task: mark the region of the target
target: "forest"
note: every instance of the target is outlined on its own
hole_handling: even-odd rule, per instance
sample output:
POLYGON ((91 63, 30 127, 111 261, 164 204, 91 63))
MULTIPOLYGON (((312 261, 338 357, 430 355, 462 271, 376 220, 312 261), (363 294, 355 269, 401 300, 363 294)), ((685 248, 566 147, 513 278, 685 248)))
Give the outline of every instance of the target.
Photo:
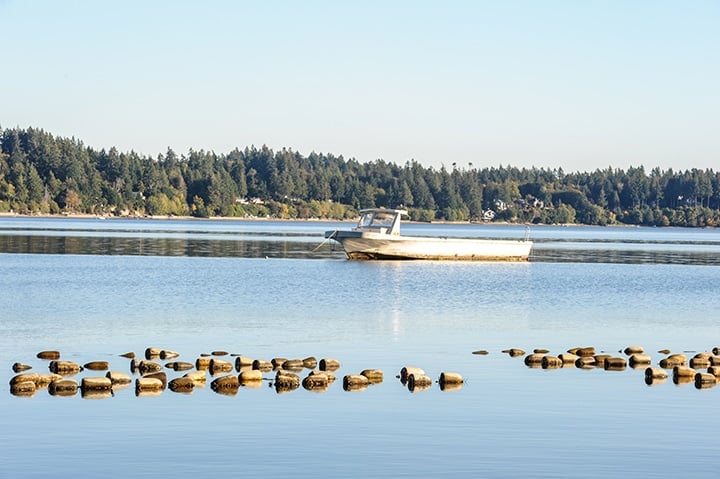
POLYGON ((41 129, 0 128, 0 213, 31 214, 86 214, 108 216, 177 216, 300 219, 346 219, 356 217, 360 208, 381 207, 404 207, 414 221, 482 221, 542 224, 632 225, 702 227, 720 226, 720 174, 710 169, 662 170, 656 167, 647 172, 643 166, 621 169, 609 167, 591 172, 566 172, 561 169, 524 168, 459 164, 449 157, 440 169, 425 167, 412 159, 401 166, 381 159, 366 163, 327 153, 301 154, 290 149, 275 150, 252 146, 221 153, 200 150, 179 154, 170 149, 155 158, 115 149, 95 149, 74 138, 57 137, 41 129))

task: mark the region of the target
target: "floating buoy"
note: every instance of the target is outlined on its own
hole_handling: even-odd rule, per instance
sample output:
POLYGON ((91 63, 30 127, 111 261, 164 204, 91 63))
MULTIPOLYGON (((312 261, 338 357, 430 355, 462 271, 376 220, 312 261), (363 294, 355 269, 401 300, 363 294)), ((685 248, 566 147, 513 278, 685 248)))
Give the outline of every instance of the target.
POLYGON ((579 357, 575 362, 575 367, 581 369, 593 369, 597 367, 597 362, 595 356, 587 356, 585 357, 579 357))
POLYGON ((720 347, 713 347, 712 350, 711 350, 714 355, 720 355, 720 347))
POLYGON ((110 364, 106 361, 92 361, 83 365, 84 368, 89 370, 98 371, 104 371, 108 370, 110 364))
POLYGON ((592 356, 595 360, 596 367, 600 368, 604 368, 604 364, 607 359, 611 357, 609 354, 597 354, 593 356, 592 356))
POLYGON ((135 385, 135 390, 136 396, 142 396, 159 395, 164 389, 163 382, 159 379, 146 377, 136 378, 135 385))
POLYGON ((77 394, 79 387, 77 381, 70 379, 59 379, 61 380, 56 380, 50 383, 48 387, 48 391, 50 395, 57 396, 73 396, 77 394))
POLYGON ((283 362, 281 367, 285 370, 290 371, 302 371, 304 368, 303 359, 290 359, 283 362))
POLYGON ((486 350, 477 350, 472 352, 473 355, 487 355, 490 353, 486 350))
POLYGON ((647 367, 645 370, 645 377, 653 379, 668 379, 668 374, 665 369, 659 368, 647 367))
POLYGON ((11 385, 10 391, 12 395, 16 396, 25 397, 30 397, 34 395, 37 391, 37 385, 32 381, 20 381, 11 385))
POLYGON ((403 384, 406 384, 411 374, 421 375, 425 375, 425 371, 418 367, 410 366, 406 366, 401 369, 400 374, 400 379, 403 384))
POLYGON ((139 363, 137 370, 141 375, 145 375, 157 372, 161 372, 163 368, 161 364, 151 361, 144 360, 139 363))
POLYGON ((574 365, 576 362, 580 357, 580 356, 570 353, 562 353, 558 355, 558 358, 562 361, 563 365, 574 365))
POLYGON ((294 388, 298 388, 301 382, 300 377, 296 374, 288 371, 278 370, 275 376, 275 383, 284 386, 294 386, 294 388))
POLYGON ((252 368, 258 370, 265 372, 268 372, 274 369, 271 362, 266 360, 258 359, 257 359, 253 361, 252 368))
POLYGON ((147 360, 160 359, 160 354, 162 350, 161 348, 154 348, 150 347, 145 350, 145 359, 147 360))
POLYGON ((194 364, 187 362, 177 361, 175 362, 170 362, 165 364, 166 369, 167 368, 172 369, 175 371, 185 371, 190 370, 194 368, 194 364))
POLYGON ((720 356, 713 355, 708 358, 710 362, 711 366, 720 366, 720 356))
POLYGON ((82 377, 81 387, 82 391, 111 391, 112 387, 112 383, 110 379, 106 377, 82 377))
POLYGON ((211 354, 213 356, 225 356, 229 354, 227 351, 219 350, 215 350, 217 351, 212 351, 211 354))
POLYGON ((197 357, 195 364, 196 369, 199 371, 204 371, 209 369, 210 365, 211 358, 206 356, 202 356, 198 358, 197 357))
POLYGON ((49 360, 55 360, 60 359, 60 352, 58 351, 53 350, 50 350, 46 351, 42 351, 38 353, 37 353, 36 357, 40 359, 49 360))
POLYGON ((575 349, 575 350, 574 354, 572 350, 569 350, 568 353, 577 355, 578 356, 582 357, 595 356, 596 352, 594 347, 582 347, 575 349))
POLYGON ((632 353, 629 358, 629 363, 630 367, 634 369, 641 367, 646 367, 651 364, 651 357, 648 355, 640 353, 632 353))
POLYGON ((195 383, 191 378, 182 376, 184 377, 175 378, 171 380, 168 384, 168 388, 173 392, 180 393, 191 393, 194 391, 195 383))
POLYGON ((135 357, 135 353, 133 352, 126 352, 128 353, 121 354, 120 357, 122 357, 130 359, 134 359, 135 357))
POLYGON ((244 368, 252 368, 253 363, 253 359, 247 357, 241 356, 237 356, 235 360, 235 368, 237 372, 239 372, 244 368))
POLYGON ((13 364, 12 368, 13 372, 17 373, 32 369, 32 366, 18 362, 17 362, 13 364))
POLYGON ((283 393, 295 390, 299 388, 301 381, 299 376, 291 372, 279 370, 276 374, 274 384, 277 393, 283 393))
POLYGON ((704 389, 708 388, 713 387, 717 384, 717 378, 713 374, 705 373, 698 372, 694 377, 696 389, 704 389))
POLYGON ((319 369, 323 371, 328 371, 333 372, 340 368, 340 362, 336 359, 332 359, 328 358, 326 359, 321 359, 319 365, 319 369))
POLYGON ((318 363, 317 359, 315 357, 311 356, 307 357, 302 360, 303 364, 304 367, 308 369, 314 369, 317 367, 318 363))
POLYGON ((319 392, 323 392, 327 390, 329 383, 327 374, 315 374, 309 375, 303 379, 302 384, 303 388, 310 391, 319 392))
POLYGON ((510 348, 502 351, 502 352, 507 354, 511 357, 517 357, 525 355, 525 351, 521 349, 517 348, 510 348))
POLYGON ((563 367, 563 361, 559 357, 544 355, 542 359, 541 364, 542 369, 557 369, 563 367))
POLYGON ((9 382, 10 386, 24 382, 33 382, 37 387, 37 384, 40 380, 39 374, 35 372, 25 373, 18 374, 12 378, 9 382))
POLYGON ((538 353, 534 353, 526 356, 524 360, 524 364, 529 367, 534 368, 540 368, 542 365, 542 360, 545 355, 538 353))
POLYGON ((245 370, 241 371, 238 377, 239 381, 241 385, 245 385, 249 383, 262 381, 263 377, 262 371, 258 370, 248 369, 250 370, 245 370))
POLYGON ((383 382, 383 374, 382 370, 376 369, 366 369, 360 372, 361 375, 365 376, 370 384, 378 384, 383 382))
POLYGON ((127 374, 121 372, 115 371, 110 371, 106 373, 106 377, 110 379, 113 387, 121 387, 130 385, 132 382, 132 378, 127 374))
POLYGON ((233 395, 237 394, 240 384, 237 376, 233 374, 219 377, 213 380, 211 384, 211 388, 214 392, 225 395, 233 395))
POLYGON ((173 359, 179 357, 180 355, 178 352, 170 350, 166 350, 162 349, 160 353, 160 359, 165 360, 169 359, 173 359))
POLYGON ((411 392, 417 392, 425 390, 430 388, 432 384, 432 380, 427 376, 422 374, 421 375, 411 374, 408 377, 408 390, 411 392))
POLYGON ((165 372, 161 371, 159 372, 150 373, 142 377, 150 379, 156 379, 160 381, 161 381, 162 387, 164 390, 167 386, 167 376, 165 372))
POLYGON ((73 375, 79 373, 84 369, 77 363, 72 361, 64 361, 54 360, 49 363, 48 367, 51 372, 65 376, 73 375))
POLYGON ((672 351, 669 349, 660 349, 662 350, 658 350, 658 353, 667 355, 668 354, 672 351))
POLYGON ((687 366, 687 359, 685 355, 681 354, 674 354, 660 360, 659 365, 661 368, 668 369, 672 369, 678 366, 687 366))
POLYGON ((185 374, 183 377, 190 378, 194 383, 196 387, 204 387, 206 383, 207 377, 205 371, 193 371, 185 374))
POLYGON ((315 375, 328 377, 327 378, 328 384, 332 384, 336 379, 335 375, 330 372, 324 371, 314 370, 309 372, 308 376, 315 376, 315 375))
POLYGON ((695 369, 683 366, 675 366, 673 369, 673 379, 682 377, 689 378, 694 378, 697 372, 695 369))
POLYGON ((605 359, 603 367, 607 371, 620 371, 624 370, 627 366, 627 362, 625 358, 619 357, 610 357, 605 359))
POLYGON ((209 371, 211 375, 216 375, 216 374, 232 372, 234 368, 233 364, 231 362, 215 358, 210 361, 209 371))
POLYGON ((716 366, 710 366, 707 371, 710 374, 712 374, 717 377, 720 378, 720 367, 716 366))
MULTIPOLYGON (((549 353, 549 350, 544 348, 537 348, 533 350, 533 353, 540 354, 545 354, 549 353)), ((569 352, 568 354, 570 354, 569 352)))
POLYGON ((270 363, 272 364, 273 369, 278 369, 282 367, 283 363, 287 361, 287 358, 278 357, 270 359, 270 363))
POLYGON ((461 385, 465 382, 461 374, 454 372, 441 372, 439 379, 439 384, 442 391, 452 388, 452 386, 456 386, 461 385))
POLYGON ((140 360, 133 358, 130 362, 130 372, 134 374, 138 372, 138 370, 141 360, 140 360))
POLYGON ((709 358, 704 356, 697 356, 690 359, 689 364, 690 368, 698 369, 709 368, 711 365, 709 358))
POLYGON ((629 346, 625 348, 623 352, 627 355, 629 356, 635 354, 642 354, 644 353, 644 349, 642 346, 638 345, 633 345, 635 346, 629 346))
POLYGON ((363 390, 367 388, 369 383, 368 378, 362 375, 345 375, 343 378, 343 389, 346 391, 356 391, 363 390))

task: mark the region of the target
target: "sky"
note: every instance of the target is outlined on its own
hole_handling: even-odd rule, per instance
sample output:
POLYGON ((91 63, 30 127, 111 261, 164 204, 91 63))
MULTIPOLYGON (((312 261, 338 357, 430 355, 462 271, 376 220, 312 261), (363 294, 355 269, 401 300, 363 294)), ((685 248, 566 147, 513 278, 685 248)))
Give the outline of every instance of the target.
POLYGON ((299 1, 188 1, 0 0, 0 128, 40 128, 56 136, 76 138, 94 149, 111 148, 156 157, 171 148, 180 155, 192 149, 222 153, 251 146, 330 154, 364 162, 380 159, 400 165, 412 160, 431 168, 533 167, 587 172, 605 168, 720 169, 720 1, 651 0, 299 1))

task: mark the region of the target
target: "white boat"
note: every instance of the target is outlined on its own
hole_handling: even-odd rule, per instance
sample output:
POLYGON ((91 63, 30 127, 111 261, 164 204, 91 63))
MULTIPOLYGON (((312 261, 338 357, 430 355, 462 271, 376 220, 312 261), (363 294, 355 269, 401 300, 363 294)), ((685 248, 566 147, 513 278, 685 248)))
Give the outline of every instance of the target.
POLYGON ((349 230, 333 230, 325 232, 325 238, 341 244, 349 259, 399 259, 482 261, 527 261, 534 243, 527 238, 522 240, 478 239, 437 237, 403 236, 400 233, 401 216, 409 216, 406 210, 396 209, 372 208, 360 210, 361 216, 357 226, 349 230))

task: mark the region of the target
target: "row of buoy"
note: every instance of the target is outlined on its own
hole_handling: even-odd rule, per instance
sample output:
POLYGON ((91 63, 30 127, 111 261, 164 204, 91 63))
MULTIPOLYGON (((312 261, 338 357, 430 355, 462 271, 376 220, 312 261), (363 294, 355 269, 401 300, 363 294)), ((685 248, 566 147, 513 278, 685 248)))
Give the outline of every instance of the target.
MULTIPOLYGON (((406 366, 401 369, 398 377, 403 385, 406 385, 410 392, 419 392, 429 389, 433 383, 432 379, 428 376, 422 368, 411 366, 406 366)), ((461 374, 454 372, 441 372, 438 381, 437 381, 442 391, 456 390, 461 388, 464 383, 464 379, 461 374)))
MULTIPOLYGON (((129 387, 134 383, 136 396, 151 396, 160 394, 167 389, 177 393, 192 393, 195 388, 206 386, 208 372, 213 378, 209 387, 216 393, 226 395, 236 395, 240 387, 258 388, 265 382, 279 393, 284 393, 301 388, 315 392, 324 392, 337 379, 333 373, 342 367, 340 361, 333 358, 324 358, 319 361, 313 356, 300 359, 276 358, 269 360, 255 359, 222 351, 202 354, 193 362, 177 360, 181 355, 176 351, 159 348, 146 348, 143 359, 138 359, 133 351, 119 355, 130 360, 130 373, 139 377, 118 371, 111 371, 109 361, 93 361, 82 364, 62 359, 59 351, 41 351, 36 358, 48 361, 49 373, 27 372, 33 367, 23 363, 15 363, 12 368, 17 374, 10 381, 11 394, 18 396, 33 396, 38 390, 46 388, 52 396, 72 396, 80 393, 83 398, 111 398, 117 390, 129 387), (106 371, 105 376, 87 376, 78 381, 71 377, 85 371, 106 371), (186 373, 168 381, 166 370, 186 373), (264 375, 272 370, 276 372, 274 377, 268 378, 264 375), (306 369, 310 371, 302 379, 300 373, 306 369), (157 360, 173 360, 162 364, 157 360), (223 358, 228 355, 233 356, 234 360, 223 358)), ((342 377, 342 386, 345 391, 361 391, 383 382, 383 372, 379 369, 366 369, 357 374, 348 374, 342 377)), ((403 368, 401 372, 402 382, 412 392, 428 389, 433 381, 419 368, 403 368)), ((459 388, 464 381, 458 373, 443 372, 438 381, 442 390, 459 388)))
MULTIPOLYGON (((627 347, 620 351, 624 356, 596 352, 595 347, 578 347, 569 349, 564 353, 552 356, 547 349, 536 349, 531 353, 526 354, 524 350, 517 348, 511 348, 501 351, 511 357, 524 356, 524 363, 528 368, 558 369, 572 367, 583 369, 603 369, 607 371, 624 371, 628 366, 633 369, 642 369, 645 373, 645 383, 650 386, 665 383, 671 375, 673 383, 677 385, 694 383, 697 389, 707 389, 716 386, 720 381, 720 347, 713 348, 711 352, 700 352, 689 358, 685 353, 671 353, 667 348, 659 351, 664 357, 658 361, 657 366, 653 366, 651 355, 646 353, 642 346, 635 345, 627 347)), ((487 351, 476 351, 472 354, 487 354, 487 351)))

